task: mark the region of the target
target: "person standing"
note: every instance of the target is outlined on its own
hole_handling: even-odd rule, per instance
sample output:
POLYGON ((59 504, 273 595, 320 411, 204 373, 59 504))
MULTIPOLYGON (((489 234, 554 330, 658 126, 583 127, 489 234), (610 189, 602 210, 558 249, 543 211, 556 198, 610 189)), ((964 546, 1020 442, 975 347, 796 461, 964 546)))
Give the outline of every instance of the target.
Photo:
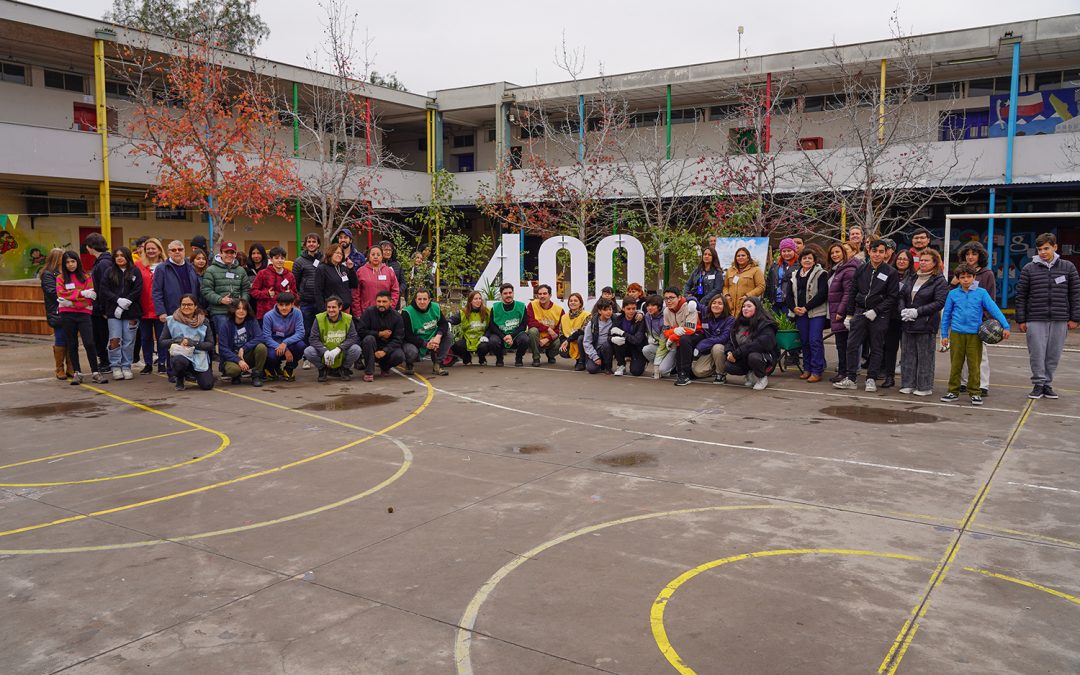
POLYGON ((255 318, 260 321, 266 313, 273 310, 276 303, 276 296, 287 291, 295 296, 297 292, 295 278, 291 271, 285 268, 286 252, 282 247, 272 247, 268 254, 270 263, 255 275, 251 287, 251 296, 255 303, 255 318))
POLYGON ((368 307, 357 321, 357 329, 364 357, 365 367, 364 382, 374 381, 375 366, 378 365, 383 376, 388 375, 391 368, 404 362, 404 355, 401 347, 404 334, 404 327, 401 315, 392 308, 392 293, 386 289, 377 292, 374 306, 368 307))
POLYGON ((694 299, 703 307, 707 305, 712 296, 723 291, 725 276, 721 268, 716 250, 712 248, 704 248, 702 252, 699 264, 686 281, 684 292, 685 297, 694 299))
POLYGON ((900 290, 899 313, 902 326, 901 381, 900 393, 927 396, 932 394, 935 370, 936 334, 940 321, 940 314, 944 306, 949 288, 941 269, 941 258, 937 251, 927 248, 919 259, 919 270, 900 290))
POLYGON ((395 248, 392 242, 388 240, 379 241, 379 246, 381 251, 384 264, 393 271, 397 279, 399 291, 399 304, 394 306, 396 309, 405 304, 408 297, 409 290, 407 285, 407 281, 403 267, 396 258, 396 253, 395 248))
POLYGON ((222 335, 229 319, 228 311, 239 300, 251 301, 250 292, 251 281, 246 270, 237 262, 237 245, 231 241, 224 241, 220 246, 220 253, 208 267, 201 280, 200 291, 207 305, 207 313, 213 326, 215 335, 222 335))
POLYGON ((887 245, 879 239, 869 242, 869 262, 860 266, 856 272, 846 300, 844 325, 849 329, 846 378, 832 385, 839 389, 856 389, 861 351, 864 343, 870 343, 870 352, 865 389, 868 393, 877 391, 876 380, 880 378, 884 339, 890 313, 894 310, 898 295, 898 276, 895 270, 884 261, 887 251, 887 245))
POLYGON ((315 274, 313 294, 316 312, 325 312, 325 304, 327 299, 332 296, 340 298, 345 311, 356 310, 352 303, 352 298, 358 297, 352 292, 356 289, 358 282, 355 268, 350 267, 339 244, 330 244, 320 264, 316 261, 317 270, 315 274))
MULTIPOLYGON (((94 289, 100 289, 105 272, 112 268, 112 257, 105 239, 100 233, 91 233, 86 239, 84 246, 88 254, 96 259, 90 271, 94 289)), ((108 340, 108 318, 105 313, 101 298, 93 302, 93 313, 91 319, 98 365, 102 373, 108 373, 109 367, 109 359, 107 350, 108 340)))
MULTIPOLYGON (((352 230, 346 227, 339 230, 334 240, 340 247, 342 255, 342 265, 356 273, 367 263, 367 257, 359 251, 355 244, 352 230)), ((359 287, 353 287, 349 298, 341 297, 347 312, 350 307, 360 307, 359 287)), ((328 261, 324 255, 324 263, 328 261)), ((305 360, 305 367, 308 361, 305 360)))
POLYGON ((766 286, 764 274, 761 268, 751 256, 749 249, 741 247, 736 250, 733 261, 725 274, 723 292, 726 298, 728 307, 740 307, 747 296, 761 297, 765 292, 766 286))
POLYGON ((263 244, 256 242, 249 247, 245 269, 251 279, 255 279, 259 272, 268 267, 269 263, 267 252, 263 244))
POLYGON ((1036 238, 1037 255, 1023 267, 1017 286, 1016 303, 1016 317, 1021 332, 1025 333, 1029 354, 1029 363, 1033 387, 1028 396, 1033 399, 1043 398, 1056 399, 1060 396, 1052 387, 1053 378, 1063 350, 1068 329, 1075 330, 1080 324, 1080 277, 1074 264, 1061 258, 1057 251, 1058 247, 1055 234, 1043 233, 1036 238))
MULTIPOLYGON (((899 353, 903 331, 898 311, 892 311, 890 315, 883 348, 883 379, 880 384, 880 388, 890 388, 895 386, 895 375, 897 371, 897 358, 899 353)), ((912 258, 912 254, 906 249, 901 249, 896 252, 891 263, 898 275, 898 292, 900 296, 910 291, 910 287, 920 263, 918 258, 912 258)))
POLYGON ((362 356, 362 351, 352 315, 343 311, 343 301, 334 295, 326 299, 326 311, 316 315, 316 319, 308 336, 308 345, 304 351, 304 359, 314 364, 318 369, 317 381, 326 383, 329 371, 336 371, 343 381, 350 381, 354 365, 362 356))
POLYGON ((59 308, 57 289, 57 280, 62 274, 62 268, 64 249, 60 248, 52 248, 47 255, 44 265, 40 273, 40 284, 43 294, 47 323, 53 331, 54 337, 53 351, 55 371, 55 375, 58 380, 65 380, 73 374, 67 354, 59 308))
POLYGON ((940 329, 942 346, 950 348, 951 363, 948 391, 941 399, 944 403, 958 400, 961 383, 961 374, 964 364, 968 364, 970 385, 968 390, 972 406, 982 405, 978 365, 984 345, 977 334, 985 312, 989 313, 1005 327, 1003 333, 1004 339, 1009 339, 1008 320, 984 288, 975 287, 976 267, 962 262, 955 271, 960 285, 948 293, 941 316, 940 329))
MULTIPOLYGON (((142 277, 142 292, 140 299, 141 314, 137 333, 135 361, 139 360, 138 350, 141 349, 144 366, 140 374, 149 374, 153 373, 154 356, 157 352, 157 344, 163 324, 159 321, 153 298, 153 275, 165 260, 165 250, 160 240, 149 236, 143 243, 141 254, 136 262, 136 266, 142 277)), ((163 357, 158 357, 159 370, 164 370, 163 357)))
POLYGON ((799 257, 799 267, 790 277, 790 290, 787 296, 788 303, 787 308, 794 315, 805 357, 804 367, 800 378, 812 383, 820 382, 825 368, 823 333, 828 320, 828 275, 820 263, 822 254, 816 244, 804 248, 799 257))
MULTIPOLYGON (((292 270, 295 285, 305 326, 305 334, 309 333, 313 322, 318 311, 315 293, 315 280, 322 257, 321 250, 321 237, 316 233, 309 233, 304 237, 302 254, 294 260, 292 270)), ((310 368, 309 364, 305 359, 303 367, 310 368)))
MULTIPOLYGON (((540 284, 535 290, 535 299, 527 305, 527 332, 533 357, 532 367, 539 367, 541 363, 541 352, 547 355, 549 364, 554 364, 560 348, 560 330, 562 317, 564 313, 562 307, 551 300, 551 287, 546 284, 540 284)), ((521 366, 521 362, 514 365, 521 366)))
POLYGON ((841 243, 834 243, 829 247, 827 255, 829 260, 828 266, 830 271, 829 280, 828 303, 830 326, 834 339, 837 355, 837 372, 829 381, 835 384, 845 378, 847 370, 847 356, 848 330, 844 324, 846 301, 855 273, 860 263, 858 259, 851 256, 849 248, 841 243))
POLYGON ((118 247, 112 254, 113 266, 103 274, 101 287, 97 289, 102 308, 107 313, 109 339, 107 352, 114 380, 133 379, 132 367, 134 343, 139 319, 142 313, 139 302, 142 294, 142 275, 132 260, 132 255, 128 247, 118 247))
POLYGON ((108 382, 107 377, 100 371, 94 339, 91 317, 97 294, 94 289, 92 277, 84 271, 80 257, 74 252, 65 250, 62 260, 62 273, 56 278, 56 288, 58 308, 69 359, 74 371, 70 384, 75 385, 81 384, 83 380, 78 352, 78 339, 81 337, 94 383, 103 384, 108 382))
POLYGON ((350 308, 354 316, 359 316, 369 307, 374 306, 378 292, 385 290, 391 293, 391 306, 396 310, 400 296, 400 289, 397 275, 390 267, 385 264, 381 247, 374 246, 369 249, 367 263, 356 270, 356 275, 359 294, 360 305, 350 308))
MULTIPOLYGON (((979 241, 969 241, 960 247, 957 253, 957 259, 961 262, 972 266, 975 271, 974 287, 986 290, 992 300, 996 302, 997 283, 995 275, 988 265, 989 257, 987 249, 979 241)), ((988 396, 989 392, 990 379, 989 350, 982 348, 982 359, 979 365, 981 392, 982 397, 988 396)), ((969 374, 965 363, 965 369, 961 375, 961 391, 967 391, 969 374)), ((959 285, 958 275, 954 272, 950 283, 953 288, 959 285)), ((991 317, 991 313, 984 313, 984 319, 991 317)))

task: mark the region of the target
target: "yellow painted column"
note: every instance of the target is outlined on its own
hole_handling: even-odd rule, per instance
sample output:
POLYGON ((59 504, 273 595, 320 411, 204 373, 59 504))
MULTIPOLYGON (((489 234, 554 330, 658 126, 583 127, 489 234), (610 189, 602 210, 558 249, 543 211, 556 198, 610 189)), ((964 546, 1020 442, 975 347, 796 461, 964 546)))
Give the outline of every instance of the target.
POLYGON ((880 88, 879 107, 878 130, 878 136, 879 144, 883 144, 885 139, 885 109, 886 87, 886 71, 887 59, 881 59, 880 66, 880 88))
POLYGON ((101 137, 102 157, 102 180, 99 186, 99 203, 101 231, 110 250, 112 249, 111 230, 111 197, 109 169, 108 125, 105 92, 104 41, 97 38, 94 42, 94 59, 95 69, 94 74, 97 130, 101 137))

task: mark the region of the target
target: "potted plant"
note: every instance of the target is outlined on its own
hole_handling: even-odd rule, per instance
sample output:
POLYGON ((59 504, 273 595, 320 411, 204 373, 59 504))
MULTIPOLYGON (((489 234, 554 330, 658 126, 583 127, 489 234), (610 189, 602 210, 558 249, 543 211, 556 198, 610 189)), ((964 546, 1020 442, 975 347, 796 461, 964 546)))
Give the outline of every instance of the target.
POLYGON ((788 316, 786 312, 776 310, 770 302, 764 301, 763 306, 773 317, 777 325, 776 343, 778 348, 783 352, 799 349, 802 346, 797 327, 791 317, 788 316))

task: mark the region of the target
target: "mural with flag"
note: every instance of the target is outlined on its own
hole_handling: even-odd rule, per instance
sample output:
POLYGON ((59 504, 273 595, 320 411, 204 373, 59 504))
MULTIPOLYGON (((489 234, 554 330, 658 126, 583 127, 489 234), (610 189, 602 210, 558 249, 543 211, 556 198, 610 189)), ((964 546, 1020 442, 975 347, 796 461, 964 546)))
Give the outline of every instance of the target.
POLYGON ((37 275, 44 263, 46 254, 53 245, 39 240, 38 235, 18 227, 20 215, 12 213, 0 213, 0 280, 8 280, 32 278, 37 275))
MULTIPOLYGON (((1066 88, 1035 92, 1019 93, 1017 100, 1017 136, 1062 133, 1080 132, 1080 88, 1066 88)), ((989 137, 1003 137, 1007 135, 1007 129, 1010 104, 1008 95, 990 96, 990 118, 989 137)))

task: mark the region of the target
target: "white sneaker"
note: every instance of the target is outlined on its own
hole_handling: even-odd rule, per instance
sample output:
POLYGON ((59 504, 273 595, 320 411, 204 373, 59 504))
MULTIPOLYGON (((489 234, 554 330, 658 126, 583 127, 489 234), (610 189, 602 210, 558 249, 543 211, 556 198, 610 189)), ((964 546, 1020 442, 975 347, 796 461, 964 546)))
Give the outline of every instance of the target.
POLYGON ((866 392, 877 392, 877 387, 875 379, 867 379, 865 382, 865 386, 864 388, 866 392))
POLYGON ((759 391, 763 390, 767 387, 768 381, 768 377, 764 376, 759 379, 755 382, 753 386, 753 390, 759 391))
POLYGON ((310 362, 305 359, 302 363, 302 369, 306 370, 311 368, 311 366, 310 362))
POLYGON ((912 394, 913 392, 913 388, 909 387, 903 387, 899 389, 899 393, 904 394, 912 394))
POLYGON ((653 379, 657 380, 661 379, 661 374, 659 368, 660 367, 658 367, 654 369, 653 374, 653 379))
POLYGON ((118 380, 123 379, 123 371, 119 368, 112 368, 112 376, 113 380, 118 380))
POLYGON ((743 386, 748 387, 754 387, 757 381, 757 377, 752 373, 747 373, 744 380, 743 386))
POLYGON ((132 370, 128 369, 123 369, 122 371, 123 379, 130 380, 134 378, 132 370))
POLYGON ((849 378, 845 377, 844 379, 839 382, 833 384, 834 388, 841 389, 857 389, 857 384, 849 378))
POLYGON ((616 376, 623 376, 625 373, 625 368, 624 366, 620 366, 615 369, 615 370, 613 374, 616 376))
POLYGON ((912 392, 916 396, 923 396, 921 397, 930 396, 933 394, 932 390, 916 390, 912 392))

